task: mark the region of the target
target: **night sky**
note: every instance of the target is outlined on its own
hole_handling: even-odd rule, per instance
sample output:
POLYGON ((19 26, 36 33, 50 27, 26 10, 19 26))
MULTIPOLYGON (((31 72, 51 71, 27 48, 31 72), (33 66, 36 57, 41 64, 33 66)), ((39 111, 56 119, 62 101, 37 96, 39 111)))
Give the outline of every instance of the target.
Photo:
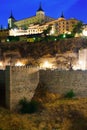
POLYGON ((45 12, 46 15, 57 19, 58 18, 62 15, 61 14, 62 10, 66 19, 71 18, 75 18, 84 22, 85 23, 87 23, 87 0, 65 0, 67 1, 63 0, 9 0, 3 1, 5 0, 0 0, 0 25, 3 25, 3 27, 7 27, 7 22, 8 18, 10 15, 11 13, 11 9, 13 14, 13 15, 17 21, 18 20, 25 18, 30 17, 35 15, 37 9, 38 9, 40 2, 42 3, 42 7, 45 12))

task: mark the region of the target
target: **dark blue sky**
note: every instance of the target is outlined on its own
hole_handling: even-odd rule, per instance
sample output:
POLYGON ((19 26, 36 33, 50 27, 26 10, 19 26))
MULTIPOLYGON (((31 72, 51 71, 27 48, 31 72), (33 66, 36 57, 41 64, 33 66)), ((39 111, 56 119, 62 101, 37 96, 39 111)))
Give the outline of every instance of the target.
POLYGON ((59 17, 60 17, 62 10, 64 13, 65 18, 67 18, 67 19, 72 17, 74 18, 78 18, 76 19, 81 20, 85 23, 87 23, 87 0, 65 0, 67 1, 63 0, 9 0, 3 1, 5 0, 0 0, 0 25, 3 25, 3 27, 7 26, 7 22, 9 15, 10 17, 11 9, 16 20, 18 20, 24 18, 30 17, 34 15, 35 15, 37 9, 38 9, 40 2, 42 3, 42 7, 45 12, 47 16, 50 16, 57 19, 59 17))

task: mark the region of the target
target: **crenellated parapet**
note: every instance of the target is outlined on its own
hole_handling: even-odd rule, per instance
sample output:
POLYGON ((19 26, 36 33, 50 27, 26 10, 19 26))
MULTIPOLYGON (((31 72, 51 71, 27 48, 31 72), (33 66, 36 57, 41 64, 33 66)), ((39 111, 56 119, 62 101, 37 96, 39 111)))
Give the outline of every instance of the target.
POLYGON ((11 69, 9 70, 13 72, 18 72, 18 73, 22 71, 23 72, 29 72, 27 71, 32 72, 39 71, 39 67, 33 66, 6 66, 6 70, 7 70, 11 69))

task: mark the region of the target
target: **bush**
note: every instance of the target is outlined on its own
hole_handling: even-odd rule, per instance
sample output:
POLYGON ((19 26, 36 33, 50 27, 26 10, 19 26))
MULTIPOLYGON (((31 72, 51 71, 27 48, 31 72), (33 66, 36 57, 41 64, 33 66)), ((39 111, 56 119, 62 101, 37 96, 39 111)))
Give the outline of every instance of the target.
POLYGON ((26 98, 25 98, 19 101, 20 108, 20 112, 23 114, 28 113, 32 114, 30 113, 34 113, 38 111, 39 109, 39 102, 33 100, 29 102, 29 100, 28 102, 26 98))
POLYGON ((70 91, 66 93, 64 97, 67 98, 73 98, 75 96, 75 92, 74 94, 73 90, 70 90, 70 91))

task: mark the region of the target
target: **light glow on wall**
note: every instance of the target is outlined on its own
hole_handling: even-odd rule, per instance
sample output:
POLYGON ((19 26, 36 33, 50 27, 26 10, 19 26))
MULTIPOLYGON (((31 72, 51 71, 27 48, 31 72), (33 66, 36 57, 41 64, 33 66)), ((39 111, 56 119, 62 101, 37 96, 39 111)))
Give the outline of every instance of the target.
POLYGON ((79 50, 79 55, 77 63, 73 66, 74 71, 75 70, 79 70, 77 69, 82 70, 87 70, 87 49, 83 49, 79 50))
POLYGON ((3 70, 5 69, 5 62, 1 61, 0 62, 0 69, 3 70))
POLYGON ((9 32, 9 36, 18 36, 23 35, 36 34, 44 32, 43 31, 46 27, 45 26, 33 25, 31 26, 29 26, 27 30, 26 30, 19 28, 10 29, 9 32))
POLYGON ((17 36, 24 35, 28 35, 28 33, 29 35, 28 30, 25 30, 17 29, 16 28, 14 29, 9 30, 9 35, 12 36, 17 36))
POLYGON ((15 66, 25 66, 25 64, 23 62, 19 61, 18 60, 15 64, 15 66))
POLYGON ((51 68, 49 69, 53 68, 53 64, 48 61, 44 61, 41 65, 40 63, 40 68, 45 68, 43 69, 49 68, 51 68))
POLYGON ((87 36, 87 28, 83 30, 82 34, 85 36, 87 36))
POLYGON ((80 60, 79 62, 80 68, 80 69, 85 70, 86 69, 85 64, 85 62, 80 60))
POLYGON ((0 66, 3 66, 3 64, 0 60, 0 66))

